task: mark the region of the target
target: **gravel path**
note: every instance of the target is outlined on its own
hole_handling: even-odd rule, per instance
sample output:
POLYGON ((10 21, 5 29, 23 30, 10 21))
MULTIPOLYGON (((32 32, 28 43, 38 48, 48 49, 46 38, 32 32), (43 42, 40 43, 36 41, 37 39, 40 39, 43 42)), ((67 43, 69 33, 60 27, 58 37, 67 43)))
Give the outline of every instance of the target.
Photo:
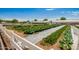
POLYGON ((53 28, 39 32, 35 34, 29 35, 26 37, 24 38, 26 39, 34 44, 38 43, 38 42, 52 33, 61 28, 65 26, 64 25, 62 26, 61 26, 53 28))
POLYGON ((73 36, 72 34, 73 39, 73 43, 72 50, 79 50, 79 31, 76 27, 72 26, 72 32, 73 36))

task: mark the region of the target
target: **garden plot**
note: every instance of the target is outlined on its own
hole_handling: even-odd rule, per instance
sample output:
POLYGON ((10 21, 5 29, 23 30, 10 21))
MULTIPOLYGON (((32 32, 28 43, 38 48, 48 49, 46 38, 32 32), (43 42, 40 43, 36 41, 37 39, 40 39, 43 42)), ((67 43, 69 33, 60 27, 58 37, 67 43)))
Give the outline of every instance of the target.
POLYGON ((38 33, 29 35, 26 37, 24 38, 31 42, 35 44, 42 40, 44 38, 48 36, 52 33, 56 31, 57 30, 58 30, 63 27, 65 26, 63 25, 58 27, 57 27, 46 30, 39 32, 38 33))
POLYGON ((41 48, 48 49, 53 49, 51 48, 56 49, 64 49, 68 50, 71 49, 72 44, 72 40, 71 29, 70 31, 71 27, 69 26, 64 26, 64 27, 58 30, 47 37, 45 38, 36 45, 40 46, 41 48))
POLYGON ((59 41, 60 44, 60 48, 64 50, 71 50, 72 48, 73 41, 71 31, 71 27, 69 25, 64 32, 63 35, 64 35, 62 39, 62 40, 59 41))
MULTIPOLYGON (((38 33, 26 35, 26 37, 24 37, 25 39, 35 44, 40 41, 44 38, 51 34, 53 32, 54 32, 59 29, 63 27, 65 25, 59 26, 55 25, 55 28, 52 27, 52 28, 45 30, 44 30, 40 32, 36 32, 38 33)), ((50 26, 52 26, 51 24, 50 26)), ((42 26, 42 25, 41 24, 41 26, 42 26)), ((46 25, 45 24, 45 26, 46 26, 46 25)), ((21 27, 21 29, 22 29, 22 28, 21 27)))
POLYGON ((46 24, 38 25, 30 25, 32 24, 24 26, 22 25, 11 26, 7 26, 8 29, 12 29, 17 31, 22 32, 25 34, 31 34, 45 30, 59 26, 59 25, 46 24))

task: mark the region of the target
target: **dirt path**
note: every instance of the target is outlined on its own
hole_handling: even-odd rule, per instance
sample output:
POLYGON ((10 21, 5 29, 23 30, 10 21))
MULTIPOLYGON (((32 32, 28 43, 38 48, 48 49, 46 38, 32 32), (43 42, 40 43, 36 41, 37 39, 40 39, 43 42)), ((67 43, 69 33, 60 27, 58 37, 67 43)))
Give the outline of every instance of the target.
POLYGON ((44 38, 46 37, 57 30, 63 27, 65 27, 63 26, 65 25, 53 28, 46 30, 40 32, 35 34, 29 35, 26 37, 24 38, 26 39, 34 44, 38 43, 40 41, 44 38))
POLYGON ((44 46, 40 44, 41 42, 41 41, 36 44, 38 46, 46 50, 50 50, 55 49, 56 50, 60 50, 59 44, 60 46, 59 41, 61 40, 63 40, 61 39, 65 36, 63 35, 64 31, 63 32, 62 34, 61 32, 61 34, 57 40, 57 42, 53 45, 44 46))

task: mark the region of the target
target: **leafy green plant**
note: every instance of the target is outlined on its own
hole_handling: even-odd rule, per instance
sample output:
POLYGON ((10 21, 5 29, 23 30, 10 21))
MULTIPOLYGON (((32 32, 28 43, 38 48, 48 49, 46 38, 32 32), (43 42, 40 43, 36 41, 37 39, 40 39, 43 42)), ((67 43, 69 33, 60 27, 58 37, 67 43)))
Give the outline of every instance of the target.
POLYGON ((64 36, 62 40, 58 42, 60 43, 60 48, 64 50, 70 50, 73 43, 72 38, 70 27, 71 26, 68 26, 64 33, 64 36))
POLYGON ((19 25, 13 26, 13 27, 15 30, 24 32, 26 34, 31 34, 42 31, 47 29, 52 28, 59 26, 60 25, 53 25, 47 24, 43 24, 41 25, 25 25, 27 26, 19 25))
POLYGON ((47 37, 43 39, 45 41, 42 43, 47 43, 52 45, 56 43, 57 41, 57 40, 63 32, 67 27, 68 26, 64 26, 64 27, 56 31, 47 37))

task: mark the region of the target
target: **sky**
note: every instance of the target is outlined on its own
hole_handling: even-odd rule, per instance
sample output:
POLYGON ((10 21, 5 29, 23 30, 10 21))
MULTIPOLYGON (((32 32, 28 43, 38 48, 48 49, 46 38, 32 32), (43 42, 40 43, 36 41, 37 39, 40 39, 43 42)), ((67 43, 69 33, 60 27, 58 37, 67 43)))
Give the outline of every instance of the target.
POLYGON ((20 20, 31 20, 38 19, 38 20, 47 18, 48 19, 52 20, 55 19, 59 19, 61 17, 66 17, 68 19, 79 19, 79 8, 0 8, 0 18, 3 19, 9 19, 7 20, 11 19, 15 19, 13 18, 20 20))

